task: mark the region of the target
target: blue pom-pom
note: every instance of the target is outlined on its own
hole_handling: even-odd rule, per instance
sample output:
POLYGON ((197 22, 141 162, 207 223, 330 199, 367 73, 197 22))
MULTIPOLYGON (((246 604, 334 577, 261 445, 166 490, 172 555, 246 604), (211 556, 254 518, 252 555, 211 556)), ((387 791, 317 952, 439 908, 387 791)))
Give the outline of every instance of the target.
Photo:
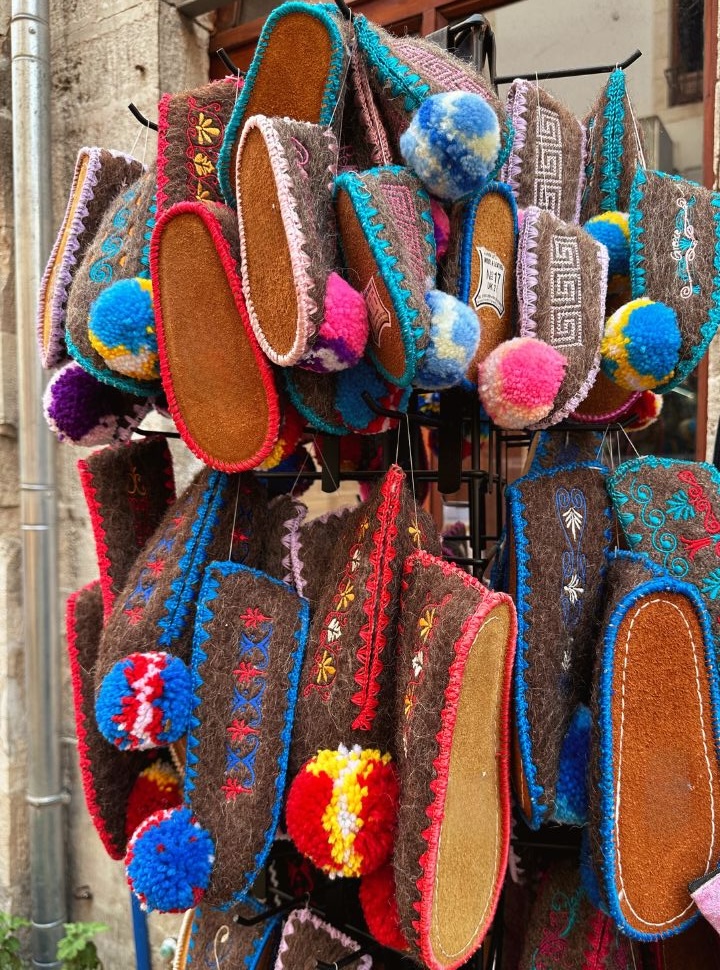
MULTIPOLYGON (((379 403, 388 396, 388 384, 373 365, 363 358, 355 367, 337 373, 335 407, 348 427, 361 432, 377 419, 377 415, 363 399, 362 393, 367 392, 372 400, 379 403)), ((397 410, 405 411, 410 395, 410 389, 405 389, 402 394, 402 399, 394 405, 397 410)))
POLYGON ((613 212, 607 212, 592 218, 584 225, 584 229, 597 241, 605 246, 609 255, 608 273, 609 277, 619 276, 628 278, 630 271, 629 220, 627 213, 613 212))
POLYGON ((425 100, 413 117, 409 127, 400 138, 400 150, 407 164, 413 169, 430 193, 443 200, 457 201, 481 189, 495 168, 500 148, 500 129, 497 115, 484 98, 477 94, 456 91, 433 95, 425 100))
POLYGON ((591 725, 592 723, 590 710, 585 704, 579 704, 574 713, 562 744, 559 761, 558 774, 556 789, 556 805, 554 817, 559 823, 581 826, 587 821, 588 805, 588 793, 587 778, 591 725))
POLYGON ((215 849, 211 836, 196 820, 188 807, 161 810, 151 815, 137 828, 129 843, 125 861, 127 878, 131 890, 146 910, 170 913, 184 911, 198 905, 207 890, 213 866, 215 849))
POLYGON ((135 278, 116 281, 101 293, 91 306, 88 321, 88 333, 91 344, 110 369, 139 380, 154 380, 159 378, 157 341, 151 284, 148 279, 135 278))
POLYGON ((655 302, 643 297, 632 301, 619 308, 607 321, 601 347, 603 372, 618 385, 629 390, 654 390, 671 378, 678 364, 682 340, 676 313, 671 307, 659 302, 655 302))
POLYGON ((464 381, 468 370, 477 349, 480 337, 480 325, 476 314, 470 307, 454 297, 439 290, 431 290, 424 296, 431 312, 431 321, 429 342, 418 368, 414 383, 419 387, 429 390, 439 390, 460 384, 464 381))
POLYGON ((181 659, 161 651, 132 654, 115 664, 103 680, 97 695, 95 710, 98 728, 105 738, 121 750, 146 750, 171 744, 187 733, 192 703, 191 673, 181 659))

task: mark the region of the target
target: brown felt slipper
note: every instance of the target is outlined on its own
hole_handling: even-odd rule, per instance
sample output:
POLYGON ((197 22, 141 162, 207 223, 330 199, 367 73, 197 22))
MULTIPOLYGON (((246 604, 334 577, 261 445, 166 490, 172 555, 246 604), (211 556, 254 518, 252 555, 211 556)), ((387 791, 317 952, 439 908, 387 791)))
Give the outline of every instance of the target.
POLYGON ((141 163, 123 153, 96 147, 85 147, 80 149, 76 162, 70 194, 65 214, 41 282, 39 293, 37 326, 41 360, 45 368, 53 367, 66 360, 65 335, 66 303, 71 282, 107 210, 119 191, 124 191, 139 178, 143 170, 141 163))
MULTIPOLYGON (((317 916, 308 909, 293 911, 287 918, 283 926, 274 970, 314 970, 319 961, 332 965, 349 958, 360 950, 360 944, 317 916)), ((351 965, 359 970, 371 970, 373 963, 372 957, 368 954, 363 954, 351 965)))
POLYGON ((600 369, 587 395, 571 415, 572 420, 593 425, 605 426, 624 417, 637 402, 640 396, 640 392, 634 391, 628 391, 609 379, 600 369))
POLYGON ((267 538, 265 543, 259 568, 270 576, 295 587, 299 595, 303 595, 302 590, 298 589, 296 582, 298 571, 296 564, 296 557, 298 546, 298 538, 308 511, 307 507, 303 502, 288 495, 278 495, 267 504, 265 527, 267 538))
POLYGON ((432 970, 460 967, 478 950, 493 919, 507 864, 511 821, 509 787, 509 720, 510 684, 516 636, 515 608, 508 595, 489 592, 483 585, 458 568, 422 551, 407 558, 404 571, 397 666, 396 747, 400 787, 398 826, 393 860, 400 925, 414 956, 432 970))
POLYGON ((227 910, 220 910, 204 905, 188 911, 184 917, 178 938, 173 970, 221 970, 242 967, 246 970, 269 970, 279 935, 281 916, 275 916, 248 926, 238 921, 238 916, 247 919, 253 919, 263 912, 263 906, 253 899, 227 910))
POLYGON ((327 581, 327 566, 337 547, 346 529, 346 520, 353 510, 351 506, 329 512, 303 523, 291 542, 291 555, 293 570, 294 584, 299 594, 307 599, 313 612, 327 581))
POLYGON ((159 355, 162 379, 171 412, 180 433, 189 448, 208 465, 227 471, 243 471, 259 465, 270 453, 277 439, 279 426, 279 406, 271 367, 261 350, 250 325, 239 278, 239 242, 234 212, 222 206, 195 201, 178 203, 161 216, 153 233, 150 260, 154 291, 159 355))
POLYGON ((116 598, 125 585, 132 565, 160 522, 168 507, 176 499, 172 459, 166 439, 160 435, 98 450, 78 463, 79 475, 90 515, 100 573, 105 619, 109 616, 116 598))

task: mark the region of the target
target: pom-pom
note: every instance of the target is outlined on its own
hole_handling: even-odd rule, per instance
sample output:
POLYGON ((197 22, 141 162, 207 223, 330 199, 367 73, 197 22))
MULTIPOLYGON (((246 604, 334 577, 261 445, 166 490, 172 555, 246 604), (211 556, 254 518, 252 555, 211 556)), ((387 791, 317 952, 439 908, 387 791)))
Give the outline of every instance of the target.
POLYGON ((629 217, 627 213, 612 211, 596 215, 585 223, 584 228, 595 240, 605 246, 609 255, 608 272, 609 278, 616 277, 628 278, 630 271, 629 225, 629 217))
POLYGON ((556 797, 555 820, 563 824, 581 826, 586 823, 588 811, 588 793, 587 778, 590 738, 592 723, 590 710, 585 704, 579 704, 572 717, 561 747, 556 788, 556 797))
POLYGON ((298 849, 331 878, 338 876, 355 877, 373 872, 388 860, 392 851, 396 820, 399 789, 396 773, 389 754, 382 755, 378 750, 362 749, 356 745, 350 750, 341 744, 337 750, 322 750, 304 765, 290 787, 286 808, 286 828, 298 849))
POLYGON ((601 347, 603 372, 615 383, 627 390, 651 390, 667 382, 672 376, 678 363, 681 346, 681 335, 675 311, 667 305, 644 298, 633 300, 619 308, 607 321, 601 347))
POLYGON ((191 680, 188 668, 179 658, 161 651, 142 653, 134 653, 115 664, 103 680, 96 698, 96 718, 99 729, 106 739, 121 750, 145 750, 166 745, 178 740, 187 731, 192 701, 191 680))
POLYGON ((501 344, 478 366, 478 390, 482 404, 489 417, 501 427, 511 429, 522 429, 547 417, 562 383, 567 365, 567 359, 550 345, 531 337, 519 337, 501 344))
POLYGON ((429 341, 423 357, 419 364, 414 384, 423 389, 438 390, 462 383, 476 352, 480 337, 480 329, 477 315, 470 307, 456 298, 439 290, 431 290, 424 296, 431 313, 429 341))
POLYGON ((404 412, 407 408, 411 389, 392 387, 388 384, 369 360, 365 357, 358 365, 339 374, 337 378, 335 406, 344 424, 349 428, 368 433, 379 433, 387 428, 377 426, 385 423, 385 419, 378 417, 361 395, 366 392, 373 401, 385 407, 404 412))
POLYGON ((410 951, 410 946, 402 931, 396 898, 395 883, 392 865, 386 864, 370 874, 363 877, 360 882, 359 897, 365 920, 370 933, 380 945, 404 952, 410 951))
POLYGON ((500 130, 497 115, 482 96, 472 93, 453 91, 429 96, 414 115, 408 128, 400 138, 400 150, 407 164, 417 175, 430 193, 445 201, 457 201, 480 190, 495 168, 500 147, 500 130))
POLYGON ((652 391, 643 391, 629 409, 623 417, 623 427, 626 432, 638 432, 644 430, 653 424, 659 418, 663 405, 663 396, 652 391))
POLYGON ((436 247, 436 255, 438 260, 442 259, 448 251, 450 238, 451 229, 449 216, 441 204, 435 199, 431 199, 430 201, 434 230, 434 235, 436 247))
POLYGON ((363 295, 333 271, 327 279, 324 305, 324 318, 312 347, 299 363, 302 368, 319 373, 328 373, 343 370, 356 365, 363 355, 369 332, 369 322, 366 302, 363 295))
POLYGON ((197 821, 187 807, 159 811, 147 818, 134 833, 128 845, 125 862, 128 885, 145 910, 169 913, 185 911, 198 905, 207 890, 213 865, 215 848, 211 836, 197 821))
POLYGON ((153 304, 152 284, 149 279, 136 278, 117 281, 102 291, 91 306, 88 321, 88 333, 91 344, 110 369, 135 379, 149 381, 159 379, 158 351, 153 304))
POLYGON ((137 778, 129 795, 126 812, 126 837, 130 838, 139 825, 151 814, 178 806, 182 804, 182 789, 179 777, 173 766, 167 762, 158 760, 143 770, 137 778))

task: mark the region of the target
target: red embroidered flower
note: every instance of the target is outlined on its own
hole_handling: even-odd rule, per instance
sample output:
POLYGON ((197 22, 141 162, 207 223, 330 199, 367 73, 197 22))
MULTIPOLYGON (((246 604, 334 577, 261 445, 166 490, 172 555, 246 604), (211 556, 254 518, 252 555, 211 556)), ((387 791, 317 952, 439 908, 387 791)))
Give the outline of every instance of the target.
POLYGON ((129 609, 123 611, 128 618, 129 623, 133 626, 140 622, 144 611, 142 605, 137 605, 129 609))
POLYGON ((227 729, 227 731, 233 743, 238 743, 244 739, 247 735, 257 735, 258 733, 257 729, 250 727, 244 719, 237 719, 237 717, 227 729))
POLYGON ((271 618, 267 617, 257 608, 249 608, 239 617, 247 626, 252 628, 257 627, 260 623, 269 622, 271 618))
POLYGON ((147 568, 151 571, 156 575, 159 575, 162 571, 165 565, 165 559, 156 559, 152 561, 147 563, 147 568))
POLYGON ((246 788, 236 779, 231 777, 227 779, 221 789, 225 795, 227 801, 233 801, 239 794, 250 793, 250 789, 246 788))
POLYGON ((257 677, 264 677, 264 672, 248 661, 241 661, 238 666, 233 672, 234 675, 240 683, 247 684, 257 677))

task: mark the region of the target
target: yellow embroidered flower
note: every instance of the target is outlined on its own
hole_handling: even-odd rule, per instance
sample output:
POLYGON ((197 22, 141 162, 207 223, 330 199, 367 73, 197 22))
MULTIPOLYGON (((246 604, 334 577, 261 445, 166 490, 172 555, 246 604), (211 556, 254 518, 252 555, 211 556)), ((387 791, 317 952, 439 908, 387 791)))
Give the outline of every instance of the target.
POLYGON ((426 610, 424 614, 420 618, 418 623, 419 635, 422 640, 426 642, 435 622, 436 608, 433 607, 426 610))
POLYGON ((369 527, 369 519, 364 519, 361 524, 359 528, 358 539, 362 540, 367 532, 369 527))
POLYGON ((325 649, 323 655, 318 664, 316 679, 316 684, 327 684, 334 676, 336 672, 334 657, 325 649))
POLYGON ((421 548, 421 533, 419 528, 417 525, 418 524, 410 526, 408 530, 409 535, 413 544, 419 549, 421 548))
POLYGON ((203 145, 210 145, 220 134, 220 130, 215 121, 210 117, 205 116, 203 112, 199 112, 198 120, 195 126, 198 144, 203 145))
POLYGON ((407 719, 411 712, 415 702, 414 693, 415 695, 414 685, 410 684, 405 694, 404 701, 404 714, 407 719))
POLYGON ((347 581, 343 589, 339 593, 338 609, 344 610, 348 608, 351 602, 355 599, 354 588, 353 584, 349 581, 347 581))
POLYGON ((210 198, 210 192, 204 187, 202 183, 198 182, 196 192, 196 199, 199 201, 208 201, 210 198))
POLYGON ((199 152, 194 155, 193 162, 195 170, 198 177, 207 176, 214 172, 215 168, 209 157, 204 152, 199 152))

